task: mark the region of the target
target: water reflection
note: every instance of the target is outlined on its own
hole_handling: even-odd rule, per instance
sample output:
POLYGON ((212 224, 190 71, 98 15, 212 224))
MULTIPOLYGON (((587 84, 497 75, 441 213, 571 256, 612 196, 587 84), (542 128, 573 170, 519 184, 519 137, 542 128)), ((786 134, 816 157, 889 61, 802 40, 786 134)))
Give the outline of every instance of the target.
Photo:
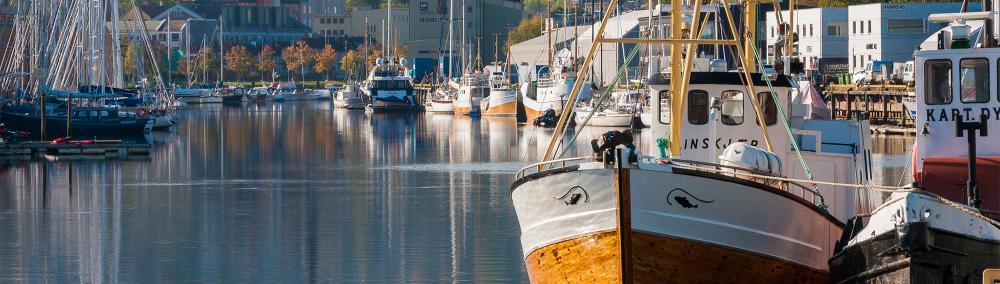
MULTIPOLYGON (((471 282, 525 282, 517 222, 510 200, 511 173, 542 156, 552 130, 516 124, 515 118, 454 116, 428 113, 396 115, 334 109, 327 102, 229 106, 196 106, 181 112, 180 127, 171 132, 153 134, 151 159, 144 161, 0 162, 0 278, 0 282, 16 281, 89 282, 471 282)), ((910 140, 876 143, 875 158, 891 163, 907 153, 910 140)), ((589 140, 610 129, 581 130, 565 156, 589 155, 589 140)), ((904 170, 892 167, 885 169, 885 180, 904 170)), ((650 140, 650 133, 643 133, 640 144, 650 140)))

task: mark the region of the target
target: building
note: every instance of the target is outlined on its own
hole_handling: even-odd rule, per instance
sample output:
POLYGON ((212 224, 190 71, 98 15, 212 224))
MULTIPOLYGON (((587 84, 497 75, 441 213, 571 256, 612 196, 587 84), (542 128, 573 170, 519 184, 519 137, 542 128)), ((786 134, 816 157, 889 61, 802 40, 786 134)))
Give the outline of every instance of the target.
POLYGON ((313 33, 323 37, 342 37, 346 36, 349 29, 349 23, 345 0, 310 0, 304 8, 304 19, 303 23, 312 28, 313 33))
MULTIPOLYGON (((796 10, 792 30, 797 33, 799 39, 794 49, 798 51, 796 55, 804 65, 804 69, 824 74, 849 73, 848 66, 848 8, 812 8, 796 10)), ((766 39, 768 43, 766 64, 772 64, 776 61, 774 44, 781 35, 778 29, 776 15, 772 10, 766 14, 766 39)), ((789 19, 789 11, 783 11, 781 14, 786 23, 789 19)))
POLYGON ((462 1, 454 1, 455 13, 449 13, 449 0, 412 0, 408 8, 409 21, 402 31, 407 34, 407 56, 415 61, 419 59, 438 61, 454 62, 453 68, 459 68, 474 63, 478 52, 483 65, 488 65, 496 58, 503 62, 506 55, 501 51, 505 50, 506 36, 509 30, 518 24, 524 15, 521 2, 506 0, 488 0, 464 1, 466 7, 462 7, 462 1), (449 14, 455 17, 453 24, 453 44, 448 43, 449 14), (450 46, 454 47, 451 59, 446 58, 450 46), (465 53, 466 63, 461 59, 463 49, 465 53), (464 50, 462 40, 463 29, 465 34, 464 50))
POLYGON ((17 10, 17 0, 0 0, 0 54, 6 55, 11 53, 9 44, 11 43, 10 38, 13 34, 14 22, 17 10))
MULTIPOLYGON (((926 38, 946 25, 946 23, 930 23, 926 21, 930 14, 960 12, 961 2, 951 3, 880 3, 861 5, 848 6, 849 48, 848 57, 851 70, 863 68, 867 62, 879 60, 902 62, 912 60, 913 52, 926 38)), ((968 11, 979 11, 981 7, 978 2, 970 2, 968 11)))
POLYGON ((179 48, 188 46, 186 40, 190 38, 192 46, 201 46, 201 40, 217 41, 219 20, 223 22, 226 44, 237 44, 258 47, 265 44, 278 45, 286 45, 298 39, 312 36, 310 29, 290 16, 287 7, 281 6, 223 6, 178 4, 171 6, 140 6, 142 20, 153 21, 164 21, 169 20, 171 24, 159 26, 157 30, 151 32, 155 41, 165 41, 169 36, 171 48, 179 48), (174 42, 175 39, 182 42, 174 42))
MULTIPOLYGON (((357 37, 362 37, 369 36, 373 42, 381 43, 385 43, 386 27, 386 19, 388 19, 388 8, 372 9, 368 7, 356 7, 351 11, 345 26, 348 36, 357 37)), ((405 7, 392 7, 392 22, 389 26, 393 28, 393 38, 402 44, 408 44, 410 39, 409 34, 409 9, 405 7)))

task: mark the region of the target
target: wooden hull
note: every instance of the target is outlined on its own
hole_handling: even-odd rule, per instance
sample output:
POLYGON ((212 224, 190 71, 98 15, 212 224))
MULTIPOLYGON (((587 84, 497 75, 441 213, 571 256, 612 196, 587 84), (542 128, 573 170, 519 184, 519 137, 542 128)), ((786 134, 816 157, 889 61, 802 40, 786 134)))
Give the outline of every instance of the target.
POLYGON ((828 213, 799 195, 761 183, 718 174, 652 164, 622 169, 609 168, 597 162, 551 169, 522 177, 514 181, 512 198, 521 228, 521 240, 529 275, 534 283, 599 283, 618 282, 673 283, 700 282, 805 283, 826 282, 828 275, 828 261, 833 251, 833 241, 841 234, 843 225, 828 213))
POLYGON ((492 105, 483 112, 484 115, 505 116, 512 116, 517 114, 517 101, 506 103, 501 105, 493 106, 492 105))
MULTIPOLYGON (((827 283, 827 274, 796 264, 705 243, 635 231, 632 235, 632 279, 638 283, 827 283)), ((607 231, 587 235, 546 246, 531 252, 524 260, 532 283, 621 283, 620 253, 617 232, 607 231)))

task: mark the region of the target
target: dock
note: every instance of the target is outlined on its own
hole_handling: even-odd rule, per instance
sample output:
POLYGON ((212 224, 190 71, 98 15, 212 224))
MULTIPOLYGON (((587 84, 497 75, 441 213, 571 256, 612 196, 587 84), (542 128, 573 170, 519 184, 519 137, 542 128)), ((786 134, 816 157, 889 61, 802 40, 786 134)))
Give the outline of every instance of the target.
POLYGON ((0 144, 0 159, 24 159, 47 158, 57 157, 61 159, 126 159, 138 157, 148 157, 151 151, 152 145, 148 143, 136 144, 128 144, 119 142, 115 143, 71 144, 52 144, 43 140, 42 142, 33 142, 0 144))
POLYGON ((862 119, 869 120, 872 126, 878 126, 879 130, 896 129, 888 132, 911 132, 915 124, 914 119, 904 104, 904 101, 914 101, 915 97, 912 87, 905 85, 869 85, 865 86, 845 85, 826 85, 822 92, 824 99, 831 109, 833 119, 862 119))

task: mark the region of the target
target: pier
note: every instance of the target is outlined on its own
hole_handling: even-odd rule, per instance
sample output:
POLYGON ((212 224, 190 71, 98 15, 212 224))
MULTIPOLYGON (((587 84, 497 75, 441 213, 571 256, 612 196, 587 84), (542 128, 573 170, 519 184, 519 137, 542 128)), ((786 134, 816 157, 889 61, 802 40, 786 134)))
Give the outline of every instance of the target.
POLYGON ((833 119, 849 120, 858 119, 869 120, 873 130, 882 133, 899 134, 912 133, 916 122, 905 105, 905 101, 914 101, 915 97, 912 87, 904 85, 870 85, 866 86, 844 85, 828 85, 823 88, 822 92, 825 102, 830 106, 833 119))
POLYGON ((31 159, 49 157, 92 159, 127 159, 131 157, 147 157, 149 156, 152 145, 148 143, 134 144, 126 144, 119 141, 97 141, 93 144, 52 144, 47 141, 39 141, 41 142, 12 143, 0 144, 0 159, 31 159))

